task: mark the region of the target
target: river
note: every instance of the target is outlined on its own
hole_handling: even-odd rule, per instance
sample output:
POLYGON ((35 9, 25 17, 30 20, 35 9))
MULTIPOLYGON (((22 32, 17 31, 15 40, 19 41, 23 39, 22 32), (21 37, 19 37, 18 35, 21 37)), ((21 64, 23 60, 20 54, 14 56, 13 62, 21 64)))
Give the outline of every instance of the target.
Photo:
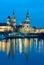
POLYGON ((5 65, 44 65, 44 39, 31 38, 27 38, 21 39, 22 38, 19 38, 15 39, 8 39, 0 40, 0 65, 4 64, 5 65))

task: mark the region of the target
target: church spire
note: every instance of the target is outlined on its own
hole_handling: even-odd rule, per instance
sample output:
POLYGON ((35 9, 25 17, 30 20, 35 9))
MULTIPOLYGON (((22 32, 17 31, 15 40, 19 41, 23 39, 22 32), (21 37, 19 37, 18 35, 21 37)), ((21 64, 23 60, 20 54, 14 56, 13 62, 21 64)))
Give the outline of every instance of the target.
POLYGON ((29 12, 27 11, 26 15, 26 19, 28 17, 29 19, 29 12))
POLYGON ((16 24, 16 19, 15 14, 13 9, 12 20, 12 24, 15 28, 16 24))
POLYGON ((29 23, 30 23, 29 12, 27 10, 26 17, 26 22, 29 23))
POLYGON ((15 18, 15 14, 13 9, 12 19, 13 18, 15 18))

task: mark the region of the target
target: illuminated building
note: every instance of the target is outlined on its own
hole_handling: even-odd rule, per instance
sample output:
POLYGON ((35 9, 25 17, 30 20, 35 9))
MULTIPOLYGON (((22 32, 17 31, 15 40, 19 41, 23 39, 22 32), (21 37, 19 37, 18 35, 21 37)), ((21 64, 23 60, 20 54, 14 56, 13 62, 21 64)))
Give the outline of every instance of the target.
POLYGON ((15 31, 26 34, 29 33, 44 33, 44 28, 41 28, 31 27, 30 23, 30 19, 28 11, 26 14, 25 22, 22 22, 21 25, 17 26, 19 25, 16 25, 16 18, 14 12, 13 10, 12 18, 11 20, 10 16, 8 16, 7 21, 7 23, 0 23, 0 32, 4 32, 8 31, 17 32, 15 31))

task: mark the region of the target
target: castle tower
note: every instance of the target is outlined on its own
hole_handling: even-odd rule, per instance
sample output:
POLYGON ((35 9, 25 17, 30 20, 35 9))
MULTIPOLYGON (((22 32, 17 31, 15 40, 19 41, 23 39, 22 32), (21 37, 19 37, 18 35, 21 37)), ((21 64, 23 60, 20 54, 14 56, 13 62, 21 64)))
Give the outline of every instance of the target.
POLYGON ((16 25, 16 18, 13 10, 12 19, 12 24, 14 28, 16 25))
POLYGON ((10 25, 10 16, 8 16, 7 21, 7 25, 10 25))
POLYGON ((29 13, 27 11, 26 16, 26 23, 29 24, 30 27, 30 22, 29 13))

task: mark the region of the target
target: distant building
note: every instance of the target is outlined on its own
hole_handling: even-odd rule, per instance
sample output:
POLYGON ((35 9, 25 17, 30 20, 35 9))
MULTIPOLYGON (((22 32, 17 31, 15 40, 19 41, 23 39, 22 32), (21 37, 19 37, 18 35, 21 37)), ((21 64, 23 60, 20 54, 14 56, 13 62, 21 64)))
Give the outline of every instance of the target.
POLYGON ((8 16, 7 21, 7 23, 0 23, 0 32, 12 31, 13 30, 10 24, 10 16, 8 16))
POLYGON ((44 28, 40 28, 32 27, 30 26, 30 22, 29 13, 27 11, 26 16, 25 22, 22 22, 21 25, 17 26, 16 23, 16 18, 13 10, 12 18, 11 20, 10 16, 8 16, 7 21, 7 23, 0 23, 0 32, 5 32, 9 31, 21 33, 25 34, 32 33, 44 33, 44 28))

